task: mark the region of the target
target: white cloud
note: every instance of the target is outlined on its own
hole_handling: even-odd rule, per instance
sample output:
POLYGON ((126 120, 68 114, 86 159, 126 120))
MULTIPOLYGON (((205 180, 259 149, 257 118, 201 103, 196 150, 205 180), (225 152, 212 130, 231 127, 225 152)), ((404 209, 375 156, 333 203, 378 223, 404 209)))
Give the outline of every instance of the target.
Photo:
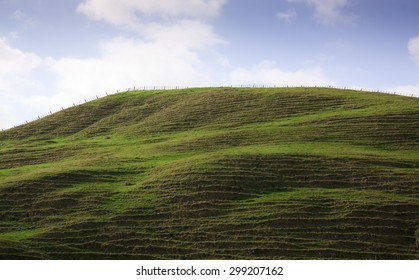
POLYGON ((279 19, 289 24, 293 22, 295 22, 294 21, 298 15, 295 9, 293 7, 285 12, 279 12, 277 15, 278 19, 279 19))
POLYGON ((230 75, 230 82, 235 85, 246 84, 253 84, 285 86, 326 86, 335 84, 334 82, 328 79, 321 68, 314 67, 295 71, 286 71, 277 67, 274 62, 269 61, 265 61, 249 69, 245 68, 236 68, 230 75))
POLYGON ((14 76, 17 74, 26 74, 31 72, 35 68, 40 65, 42 60, 37 55, 30 53, 25 53, 17 49, 12 48, 9 44, 7 40, 0 38, 0 77, 9 76, 14 76))
POLYGON ((210 76, 204 68, 200 59, 200 52, 213 45, 222 42, 212 30, 211 26, 195 21, 184 20, 172 25, 149 25, 151 36, 145 39, 118 37, 100 44, 100 54, 98 58, 83 59, 79 58, 63 58, 51 62, 51 70, 57 79, 56 88, 56 95, 51 97, 33 96, 28 102, 34 105, 47 106, 53 110, 65 106, 70 105, 75 101, 94 96, 125 89, 136 86, 198 86, 211 84, 210 76))
POLYGON ((194 18, 211 17, 217 16, 220 10, 227 0, 140 0, 121 0, 117 1, 113 0, 86 0, 77 6, 77 11, 96 21, 106 21, 115 25, 130 25, 138 23, 137 13, 148 15, 156 15, 174 17, 190 17, 194 18))
POLYGON ((35 54, 23 52, 10 46, 7 40, 0 38, 0 95, 3 98, 11 98, 11 93, 18 94, 23 94, 29 89, 33 88, 33 74, 35 70, 43 65, 43 60, 35 54))
POLYGON ((409 40, 408 47, 409 52, 412 57, 417 64, 419 65, 419 36, 412 38, 409 40))
POLYGON ((38 80, 35 77, 37 70, 38 70, 45 66, 44 60, 35 54, 24 52, 10 46, 9 42, 3 38, 0 38, 0 98, 1 102, 0 111, 0 128, 5 128, 10 126, 17 121, 23 121, 24 118, 28 116, 29 112, 23 104, 26 97, 37 92, 41 87, 38 80))
POLYGON ((133 38, 119 37, 101 44, 101 56, 96 59, 62 59, 56 62, 53 69, 59 78, 58 86, 60 94, 69 95, 74 91, 84 95, 89 92, 112 91, 137 85, 207 85, 211 83, 208 71, 201 64, 200 55, 210 47, 217 44, 227 43, 216 35, 211 26, 201 21, 204 19, 217 16, 227 0, 122 0, 118 1, 110 0, 84 0, 77 8, 78 12, 84 14, 91 20, 104 21, 117 26, 132 28, 139 32, 141 38, 133 38), (84 81, 74 84, 77 79, 84 81), (87 75, 88 81, 82 78, 87 75))
POLYGON ((346 22, 351 20, 353 16, 346 15, 341 11, 350 4, 351 0, 287 0, 288 2, 293 3, 303 3, 314 9, 314 16, 317 21, 323 24, 327 25, 334 24, 338 22, 346 22))

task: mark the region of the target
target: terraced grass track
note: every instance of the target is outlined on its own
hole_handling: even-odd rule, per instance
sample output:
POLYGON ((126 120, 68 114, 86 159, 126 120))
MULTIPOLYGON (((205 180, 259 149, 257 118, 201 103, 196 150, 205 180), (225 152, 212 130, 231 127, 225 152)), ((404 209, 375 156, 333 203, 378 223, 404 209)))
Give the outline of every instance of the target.
POLYGON ((167 91, 139 91, 117 94, 65 110, 37 121, 0 133, 0 259, 419 259, 419 99, 368 92, 347 91, 325 88, 203 88, 167 91))

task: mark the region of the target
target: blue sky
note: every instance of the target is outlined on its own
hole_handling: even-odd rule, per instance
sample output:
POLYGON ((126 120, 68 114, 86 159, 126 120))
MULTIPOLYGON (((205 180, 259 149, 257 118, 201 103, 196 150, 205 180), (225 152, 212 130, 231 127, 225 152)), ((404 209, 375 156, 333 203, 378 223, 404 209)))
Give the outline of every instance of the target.
POLYGON ((0 0, 0 129, 10 127, 88 98, 136 86, 209 86, 254 84, 299 86, 327 85, 371 89, 419 96, 419 1, 413 0, 119 0, 0 0))

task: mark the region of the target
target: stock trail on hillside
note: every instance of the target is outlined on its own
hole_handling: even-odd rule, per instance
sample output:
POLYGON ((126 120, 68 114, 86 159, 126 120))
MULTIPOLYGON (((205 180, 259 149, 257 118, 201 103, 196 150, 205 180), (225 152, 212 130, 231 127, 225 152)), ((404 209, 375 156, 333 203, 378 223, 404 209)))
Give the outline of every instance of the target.
POLYGON ((197 88, 162 91, 132 91, 109 96, 64 110, 39 120, 0 133, 0 259, 419 259, 419 99, 378 93, 341 90, 328 88, 197 88))

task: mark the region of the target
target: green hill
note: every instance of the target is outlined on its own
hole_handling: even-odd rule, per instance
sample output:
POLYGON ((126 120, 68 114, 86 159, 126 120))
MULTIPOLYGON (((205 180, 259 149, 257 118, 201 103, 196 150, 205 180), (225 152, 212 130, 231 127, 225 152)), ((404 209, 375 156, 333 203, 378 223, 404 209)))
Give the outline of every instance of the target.
POLYGON ((164 91, 132 91, 113 95, 67 109, 44 118, 0 133, 0 259, 419 259, 419 99, 378 93, 339 90, 327 88, 202 88, 164 91))

